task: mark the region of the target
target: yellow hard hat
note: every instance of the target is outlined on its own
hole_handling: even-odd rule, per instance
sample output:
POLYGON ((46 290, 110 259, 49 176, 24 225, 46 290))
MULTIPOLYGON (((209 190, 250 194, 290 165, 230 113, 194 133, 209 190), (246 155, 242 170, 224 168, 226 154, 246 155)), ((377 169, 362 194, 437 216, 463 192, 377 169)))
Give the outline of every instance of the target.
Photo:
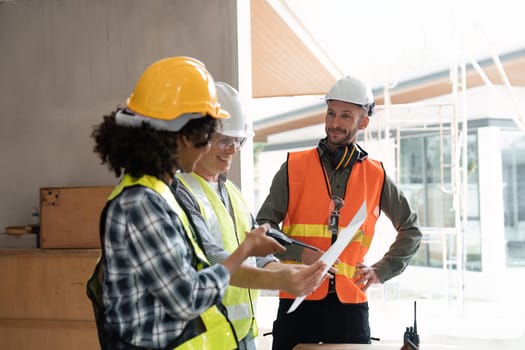
POLYGON ((158 61, 149 66, 143 73, 137 83, 133 92, 127 100, 127 107, 134 112, 144 117, 169 121, 188 114, 195 115, 195 114, 208 115, 220 119, 229 118, 229 114, 221 108, 218 99, 214 80, 203 63, 196 59, 189 57, 180 56, 166 58, 158 61))

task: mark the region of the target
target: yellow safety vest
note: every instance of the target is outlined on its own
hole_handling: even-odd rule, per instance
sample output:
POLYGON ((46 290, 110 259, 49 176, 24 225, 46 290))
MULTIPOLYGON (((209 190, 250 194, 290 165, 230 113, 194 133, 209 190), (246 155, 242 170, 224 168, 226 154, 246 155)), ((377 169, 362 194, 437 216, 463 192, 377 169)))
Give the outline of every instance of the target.
MULTIPOLYGON (((200 317, 206 329, 204 332, 175 347, 174 350, 212 350, 237 349, 237 342, 235 334, 227 318, 220 311, 215 305, 205 311, 200 317)), ((207 258, 193 237, 188 217, 176 200, 168 185, 153 176, 146 175, 140 178, 133 178, 126 173, 121 181, 115 188, 108 198, 108 202, 117 197, 124 190, 129 187, 136 186, 141 186, 149 188, 161 195, 180 218, 188 238, 197 257, 200 261, 195 268, 200 269, 209 266, 207 258)), ((101 267, 101 259, 99 258, 93 274, 89 280, 87 285, 88 295, 92 300, 97 323, 97 327, 100 333, 101 329, 99 323, 103 324, 102 284, 103 278, 103 270, 101 267)))
MULTIPOLYGON (((201 213, 207 224, 209 231, 214 238, 227 252, 232 253, 245 238, 247 232, 251 231, 252 224, 250 211, 240 192, 234 184, 228 180, 224 184, 232 210, 233 219, 218 194, 205 179, 195 173, 189 174, 179 174, 178 178, 193 195, 196 199, 201 213)), ((252 290, 233 286, 229 286, 222 301, 228 311, 228 318, 233 323, 238 339, 242 339, 248 335, 250 331, 253 337, 258 336, 258 329, 255 320, 254 305, 259 294, 258 290, 252 290)), ((256 267, 255 258, 251 257, 244 263, 256 267)))

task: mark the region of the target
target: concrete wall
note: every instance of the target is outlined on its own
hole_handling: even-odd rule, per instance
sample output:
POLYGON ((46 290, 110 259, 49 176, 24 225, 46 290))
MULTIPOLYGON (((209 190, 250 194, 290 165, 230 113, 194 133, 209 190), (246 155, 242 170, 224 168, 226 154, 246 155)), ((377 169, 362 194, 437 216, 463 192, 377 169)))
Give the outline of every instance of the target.
POLYGON ((118 105, 124 104, 141 72, 151 63, 167 56, 186 55, 195 57, 203 61, 216 80, 224 80, 236 86, 238 82, 236 29, 236 0, 41 0, 0 1, 0 232, 5 226, 30 224, 31 209, 39 203, 39 187, 85 186, 114 184, 116 180, 92 152, 93 142, 89 136, 93 125, 118 105))

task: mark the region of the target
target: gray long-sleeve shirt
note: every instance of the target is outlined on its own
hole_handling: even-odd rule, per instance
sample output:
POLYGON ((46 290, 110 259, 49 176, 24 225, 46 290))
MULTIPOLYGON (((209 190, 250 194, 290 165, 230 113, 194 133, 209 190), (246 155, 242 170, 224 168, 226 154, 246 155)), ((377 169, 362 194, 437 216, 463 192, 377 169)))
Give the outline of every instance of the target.
MULTIPOLYGON (((407 266, 410 260, 417 251, 420 245, 422 235, 420 230, 416 213, 411 209, 407 199, 402 192, 389 177, 385 176, 380 202, 380 209, 391 221, 397 233, 395 240, 391 245, 389 249, 380 260, 372 265, 382 283, 402 273, 407 266)), ((259 224, 268 223, 277 228, 282 221, 288 209, 289 198, 288 177, 288 166, 286 161, 275 175, 268 195, 258 213, 256 220, 259 224)), ((324 167, 325 167, 333 194, 343 198, 351 171, 351 167, 335 170, 331 163, 329 154, 319 147, 317 149, 324 167)), ((302 249, 298 247, 294 249, 288 249, 286 258, 300 260, 302 249)), ((356 161, 366 161, 367 153, 358 147, 360 154, 356 161)))

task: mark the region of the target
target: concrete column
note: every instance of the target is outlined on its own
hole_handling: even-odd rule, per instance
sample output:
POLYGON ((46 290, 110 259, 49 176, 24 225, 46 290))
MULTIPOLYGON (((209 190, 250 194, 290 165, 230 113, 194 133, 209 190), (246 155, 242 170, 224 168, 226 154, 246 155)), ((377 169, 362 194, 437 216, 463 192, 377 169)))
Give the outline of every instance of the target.
MULTIPOLYGON (((252 95, 252 76, 251 72, 252 68, 251 59, 251 32, 250 1, 236 1, 236 7, 237 48, 237 52, 231 54, 237 57, 238 82, 237 87, 240 94, 244 101, 246 114, 250 115, 249 103, 252 95)), ((229 175, 229 179, 236 183, 240 188, 244 198, 253 212, 254 208, 254 186, 253 175, 254 171, 253 154, 253 141, 249 138, 233 162, 229 175)))
POLYGON ((503 190, 502 171, 501 147, 500 136, 501 138, 500 128, 495 127, 478 128, 479 179, 479 195, 481 238, 481 247, 482 273, 491 275, 498 273, 505 269, 505 251, 504 218, 503 190))

